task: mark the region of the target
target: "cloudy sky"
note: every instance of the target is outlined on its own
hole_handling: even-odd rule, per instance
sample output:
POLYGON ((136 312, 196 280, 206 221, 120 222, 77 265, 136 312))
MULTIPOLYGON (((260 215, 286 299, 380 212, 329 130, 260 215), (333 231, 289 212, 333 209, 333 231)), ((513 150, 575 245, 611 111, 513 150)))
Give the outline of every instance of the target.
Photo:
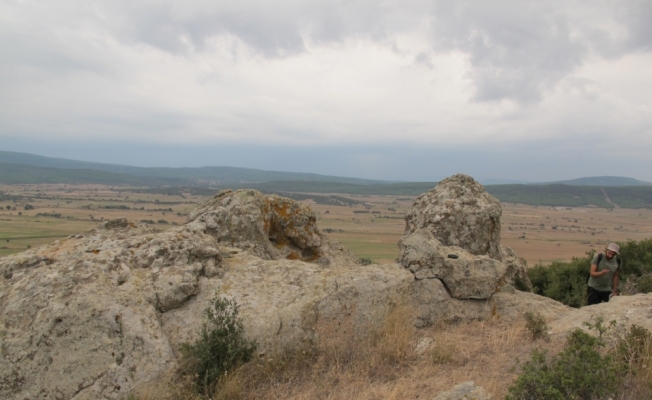
POLYGON ((602 175, 627 176, 652 182, 652 0, 548 0, 544 1, 382 0, 211 0, 0 0, 0 149, 83 160, 145 166, 189 166, 222 165, 393 180, 433 181, 461 171, 480 179, 543 181, 602 175))

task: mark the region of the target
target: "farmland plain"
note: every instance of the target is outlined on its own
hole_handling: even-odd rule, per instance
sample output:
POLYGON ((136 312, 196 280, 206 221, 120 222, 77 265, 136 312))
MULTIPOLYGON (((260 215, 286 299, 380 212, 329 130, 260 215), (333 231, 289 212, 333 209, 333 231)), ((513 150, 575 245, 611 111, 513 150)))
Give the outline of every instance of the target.
MULTIPOLYGON (((140 188, 123 186, 93 185, 41 184, 37 185, 0 185, 0 256, 8 255, 97 227, 102 221, 122 217, 137 221, 146 221, 161 230, 184 223, 188 212, 208 195, 204 192, 199 194, 192 191, 140 188)), ((550 207, 503 203, 501 243, 513 249, 532 266, 539 263, 548 264, 553 261, 566 261, 592 250, 600 251, 610 241, 640 240, 652 237, 652 209, 601 208, 595 207, 550 207)), ((358 257, 370 258, 374 263, 392 263, 398 255, 398 242, 405 228, 404 216, 412 206, 415 196, 365 195, 350 195, 334 193, 321 193, 317 195, 303 194, 296 198, 317 214, 319 228, 331 238, 340 241, 358 257)))

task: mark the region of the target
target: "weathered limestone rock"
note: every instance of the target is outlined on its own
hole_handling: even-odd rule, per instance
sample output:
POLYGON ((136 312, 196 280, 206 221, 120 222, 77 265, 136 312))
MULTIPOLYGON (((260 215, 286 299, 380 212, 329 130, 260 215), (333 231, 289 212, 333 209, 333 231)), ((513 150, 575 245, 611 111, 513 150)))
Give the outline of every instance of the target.
POLYGON ((576 310, 552 299, 529 292, 525 292, 516 290, 510 285, 500 287, 500 291, 492 296, 493 304, 493 309, 492 313, 493 317, 503 320, 512 321, 522 320, 524 313, 529 311, 541 314, 547 321, 551 321, 576 310))
POLYGON ((399 243, 400 251, 397 262, 412 272, 417 280, 414 290, 419 317, 418 325, 428 325, 440 320, 453 321, 485 318, 495 313, 493 300, 487 301, 504 286, 511 284, 521 290, 532 290, 524 263, 511 249, 499 246, 501 206, 499 202, 487 193, 481 185, 467 175, 456 175, 442 181, 437 187, 418 197, 406 219, 406 232, 399 243))
POLYGON ((328 240, 317 228, 315 213, 293 200, 273 195, 264 195, 254 190, 226 190, 219 193, 211 199, 202 204, 188 215, 188 226, 212 236, 222 245, 233 246, 249 251, 263 259, 290 259, 329 264, 334 256, 350 257, 343 248, 332 249, 328 240))
POLYGON ((452 390, 438 394, 431 400, 491 400, 493 396, 480 386, 476 386, 474 381, 468 381, 455 386, 452 390))
POLYGON ((444 246, 458 246, 475 255, 486 255, 500 261, 500 218, 502 214, 502 209, 498 200, 486 192, 483 186, 467 175, 459 174, 443 180, 434 188, 417 198, 410 213, 406 217, 406 235, 421 229, 428 229, 444 246))
POLYGON ((272 352, 319 339, 318 326, 323 323, 348 321, 355 329, 367 329, 382 320, 393 304, 403 302, 410 294, 415 277, 398 264, 360 266, 346 249, 321 237, 314 225, 314 215, 288 200, 244 191, 230 197, 230 201, 244 206, 229 208, 229 195, 223 194, 213 199, 228 211, 220 221, 217 217, 223 210, 206 204, 201 212, 194 212, 189 224, 158 233, 144 224, 135 224, 124 219, 107 222, 99 228, 0 260, 0 399, 119 399, 144 384, 163 380, 176 366, 181 343, 193 340, 203 320, 202 312, 216 294, 233 298, 238 302, 248 338, 258 341, 261 350, 272 352), (243 207, 255 207, 250 204, 261 205, 256 219, 244 214, 243 207), (303 262, 304 257, 315 262, 303 262))
POLYGON ((354 328, 363 330, 373 326, 383 319, 393 305, 408 299, 414 279, 410 273, 396 264, 362 266, 354 264, 325 269, 316 264, 292 260, 263 260, 243 251, 230 249, 231 256, 223 261, 224 274, 221 278, 201 279, 199 293, 182 307, 163 314, 161 318, 165 334, 172 343, 179 343, 191 340, 196 332, 187 327, 200 325, 202 311, 216 293, 236 300, 240 307, 240 313, 247 335, 256 340, 263 351, 272 352, 317 340, 316 325, 326 322, 342 323, 345 319, 354 328))
POLYGON ((441 281, 438 279, 425 279, 421 280, 416 280, 413 285, 413 299, 417 316, 416 326, 421 327, 430 326, 435 324, 440 321, 451 323, 455 323, 486 319, 492 315, 493 305, 492 300, 459 300, 451 297, 441 281))
POLYGON ((647 294, 638 294, 630 296, 618 296, 611 298, 609 302, 584 307, 572 310, 549 324, 551 334, 564 334, 571 331, 576 328, 583 328, 585 322, 595 323, 597 317, 603 318, 604 322, 616 321, 618 326, 630 326, 634 324, 652 331, 652 293, 647 294))
POLYGON ((437 278, 442 281, 452 297, 459 299, 487 299, 496 292, 499 286, 504 283, 503 279, 507 270, 506 265, 487 256, 474 256, 458 246, 447 247, 442 245, 428 229, 422 229, 403 237, 399 243, 400 251, 398 262, 413 273, 417 280, 437 278))
POLYGON ((158 320, 158 314, 179 307, 197 293, 199 279, 211 268, 219 268, 221 256, 211 237, 200 233, 191 233, 181 228, 154 234, 147 225, 137 225, 123 219, 106 223, 98 229, 0 260, 0 270, 4 278, 0 284, 0 338, 2 349, 0 357, 0 398, 73 398, 78 399, 117 398, 136 383, 153 379, 166 372, 177 363, 174 350, 164 333, 158 320))
POLYGON ((511 248, 502 246, 500 248, 501 252, 501 256, 500 258, 506 267, 506 272, 504 278, 505 281, 510 283, 520 290, 528 291, 532 291, 532 285, 527 272, 527 268, 525 260, 520 258, 511 248))

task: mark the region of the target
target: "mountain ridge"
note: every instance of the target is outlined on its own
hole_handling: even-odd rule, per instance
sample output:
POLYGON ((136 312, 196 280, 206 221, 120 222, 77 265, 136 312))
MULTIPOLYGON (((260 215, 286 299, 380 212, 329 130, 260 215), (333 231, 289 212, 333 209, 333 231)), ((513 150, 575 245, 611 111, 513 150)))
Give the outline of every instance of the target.
MULTIPOLYGON (((222 166, 184 167, 140 167, 116 164, 99 163, 51 157, 19 152, 0 151, 0 164, 6 164, 0 171, 0 183, 97 183, 153 185, 186 185, 213 186, 234 185, 239 187, 250 184, 262 185, 273 183, 304 182, 298 186, 308 187, 326 183, 337 183, 347 185, 378 186, 391 185, 420 186, 435 184, 437 182, 421 182, 391 181, 295 172, 273 171, 249 168, 222 166), (20 165, 33 167, 20 170, 20 165), (96 171, 104 172, 97 176, 96 171)), ((574 186, 604 186, 608 187, 641 186, 652 186, 652 183, 627 177, 611 176, 594 176, 561 181, 543 182, 530 182, 502 179, 494 179, 478 180, 486 186, 522 185, 533 186, 563 185, 574 186)))
MULTIPOLYGON (((384 184, 395 182, 390 181, 323 175, 320 174, 264 170, 248 168, 221 166, 185 167, 174 168, 170 167, 141 167, 113 164, 108 164, 49 157, 25 153, 0 151, 0 163, 20 165, 27 165, 52 169, 67 170, 77 170, 100 171, 122 174, 132 176, 184 180, 184 182, 177 182, 177 184, 193 184, 201 183, 206 184, 229 183, 254 183, 278 181, 302 181, 333 182, 363 185, 384 184)), ((125 178, 125 182, 131 180, 125 178)))

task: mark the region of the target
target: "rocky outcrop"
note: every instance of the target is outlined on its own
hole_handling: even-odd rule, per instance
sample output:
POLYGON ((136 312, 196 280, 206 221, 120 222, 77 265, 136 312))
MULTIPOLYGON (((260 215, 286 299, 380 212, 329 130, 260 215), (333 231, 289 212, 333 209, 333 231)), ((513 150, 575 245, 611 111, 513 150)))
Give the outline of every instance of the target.
POLYGON ((444 246, 459 246, 474 255, 486 255, 492 258, 500 260, 500 219, 502 211, 499 201, 488 193, 482 185, 469 176, 458 174, 441 181, 435 188, 417 197, 411 210, 406 217, 406 235, 413 233, 420 229, 428 229, 444 246))
POLYGON ((526 312, 532 312, 541 314, 547 321, 551 321, 576 310, 552 299, 529 292, 520 291, 509 285, 505 285, 500 288, 500 291, 492 296, 492 316, 501 320, 512 321, 522 320, 523 316, 526 312))
POLYGON ((579 309, 573 309, 569 312, 550 322, 550 334, 564 334, 576 328, 585 328, 585 323, 590 323, 594 324, 598 318, 601 318, 605 324, 609 325, 611 321, 616 321, 617 326, 625 327, 633 325, 637 325, 652 331, 652 293, 647 294, 638 294, 630 296, 618 296, 611 298, 608 303, 601 303, 596 305, 586 306, 579 309))
POLYGON ((109 222, 98 229, 68 238, 22 254, 2 259, 0 266, 4 279, 0 286, 0 336, 2 343, 0 370, 0 398, 37 398, 50 399, 115 398, 138 382, 155 379, 176 364, 174 350, 163 331, 158 318, 161 313, 180 307, 199 291, 199 278, 218 275, 222 256, 210 236, 178 229, 156 234, 147 225, 137 225, 123 219, 109 222))
POLYGON ((400 252, 397 261, 415 276, 414 295, 419 325, 433 324, 440 320, 451 321, 465 321, 473 319, 483 319, 491 315, 496 315, 496 302, 493 297, 506 285, 524 290, 532 290, 524 263, 511 249, 500 246, 499 240, 501 208, 499 202, 487 193, 481 185, 467 175, 456 175, 442 181, 437 187, 418 197, 406 218, 406 231, 399 243, 400 252))
MULTIPOLYGON (((294 201, 249 190, 221 192, 189 214, 188 224, 162 232, 122 219, 110 221, 96 229, 0 260, 0 399, 121 399, 138 386, 162 380, 177 366, 180 344, 193 340, 203 320, 203 311, 216 295, 234 299, 239 305, 247 337, 257 341, 260 350, 271 353, 320 340, 320 325, 332 323, 362 331, 376 326, 395 304, 409 302, 414 306, 417 327, 430 325, 438 321, 459 322, 492 317, 515 320, 528 310, 541 312, 549 319, 565 315, 553 329, 560 332, 587 317, 568 318, 574 312, 552 300, 514 289, 518 280, 528 283, 523 264, 514 252, 483 240, 501 229, 488 223, 468 224, 485 219, 469 214, 494 215, 495 211, 478 211, 478 205, 488 203, 473 180, 454 176, 443 186, 459 186, 468 181, 472 188, 434 189, 433 201, 447 200, 431 208, 423 195, 415 205, 412 221, 426 221, 422 227, 409 230, 401 240, 398 264, 361 266, 343 246, 330 241, 318 231, 314 213, 294 201), (467 229, 492 229, 490 233, 465 234, 467 229), (456 243, 446 242, 443 237, 466 238, 456 243), (453 209, 441 218, 433 210, 453 209), (454 194, 459 192, 464 200, 456 205, 454 194), (473 192, 482 198, 474 203, 471 199, 473 192)), ((618 297, 607 305, 588 307, 627 322, 647 326, 640 318, 651 313, 649 297, 634 295, 635 302, 618 297), (636 310, 636 314, 618 312, 618 304, 636 310)))
POLYGON ((145 224, 136 224, 123 219, 108 222, 96 229, 0 260, 0 398, 7 399, 119 399, 142 384, 163 378, 176 367, 181 343, 193 340, 202 322, 203 311, 216 294, 235 299, 239 306, 247 335, 258 342, 260 350, 272 352, 319 339, 315 326, 325 321, 347 322, 357 329, 365 329, 382 320, 391 307, 409 297, 415 278, 398 264, 360 266, 347 250, 321 236, 314 223, 314 214, 290 200, 248 191, 221 193, 192 213, 188 224, 157 233, 145 224))
POLYGON ((501 246, 500 248, 501 252, 501 258, 500 258, 505 265, 506 269, 504 280, 512 284, 520 290, 527 291, 532 291, 532 285, 527 273, 527 268, 526 261, 520 257, 510 248, 501 246))
POLYGON ((487 256, 474 256, 458 246, 447 247, 442 245, 432 234, 429 230, 423 229, 403 237, 399 243, 400 251, 398 262, 412 272, 418 280, 436 278, 442 281, 454 299, 487 299, 495 293, 506 273, 506 265, 487 256))
MULTIPOLYGON (((250 252, 264 259, 290 259, 329 264, 333 255, 329 253, 330 247, 327 238, 317 229, 315 213, 293 200, 273 195, 264 195, 254 190, 242 190, 234 191, 226 190, 219 193, 190 213, 188 217, 188 227, 194 230, 207 233, 215 238, 219 244, 237 247, 250 252)), ((341 253, 344 249, 338 249, 341 253)))

